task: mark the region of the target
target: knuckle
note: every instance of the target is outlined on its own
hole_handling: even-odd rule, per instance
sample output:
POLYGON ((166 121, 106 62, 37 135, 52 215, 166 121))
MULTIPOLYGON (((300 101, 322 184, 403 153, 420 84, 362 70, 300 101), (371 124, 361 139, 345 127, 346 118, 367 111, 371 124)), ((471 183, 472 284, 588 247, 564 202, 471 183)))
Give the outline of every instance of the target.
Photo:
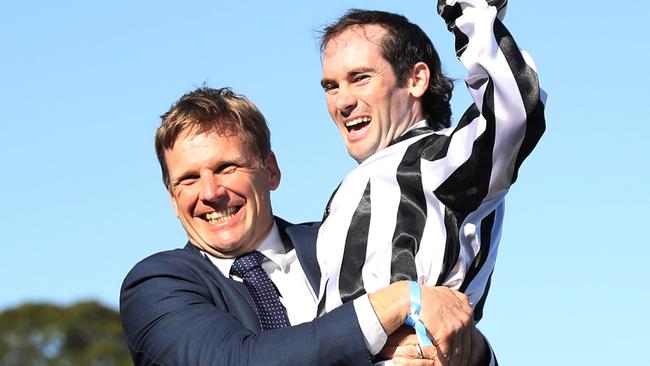
POLYGON ((464 325, 468 325, 472 319, 472 315, 471 317, 470 314, 463 314, 465 315, 461 317, 461 323, 464 325))
POLYGON ((437 356, 437 351, 436 347, 430 346, 425 346, 427 347, 423 347, 424 354, 426 355, 426 358, 431 359, 432 359, 437 356))

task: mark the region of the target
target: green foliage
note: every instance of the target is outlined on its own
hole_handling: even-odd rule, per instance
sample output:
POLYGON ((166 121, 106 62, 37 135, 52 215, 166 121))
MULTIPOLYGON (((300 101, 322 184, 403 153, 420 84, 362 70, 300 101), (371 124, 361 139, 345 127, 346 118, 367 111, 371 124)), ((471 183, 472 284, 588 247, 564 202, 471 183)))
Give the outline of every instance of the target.
POLYGON ((45 365, 62 366, 74 366, 78 365, 103 366, 132 365, 123 336, 119 315, 115 310, 103 306, 96 302, 80 302, 67 307, 63 307, 44 303, 26 304, 0 313, 0 365, 7 366, 45 365))

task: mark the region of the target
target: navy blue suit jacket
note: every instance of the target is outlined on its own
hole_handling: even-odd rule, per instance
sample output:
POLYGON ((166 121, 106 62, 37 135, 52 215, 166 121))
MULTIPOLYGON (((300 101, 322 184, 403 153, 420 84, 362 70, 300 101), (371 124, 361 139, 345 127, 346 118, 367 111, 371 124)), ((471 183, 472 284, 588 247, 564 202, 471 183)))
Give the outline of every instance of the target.
MULTIPOLYGON (((128 274, 121 289, 120 312, 130 352, 136 365, 328 365, 335 364, 358 365, 370 364, 371 356, 367 351, 352 301, 309 323, 261 333, 252 299, 244 285, 225 276, 189 242, 185 248, 158 253, 139 262, 128 274)), ((315 244, 318 226, 314 224, 292 225, 276 217, 285 246, 293 246, 308 278, 317 294, 320 277, 316 256, 315 244)))

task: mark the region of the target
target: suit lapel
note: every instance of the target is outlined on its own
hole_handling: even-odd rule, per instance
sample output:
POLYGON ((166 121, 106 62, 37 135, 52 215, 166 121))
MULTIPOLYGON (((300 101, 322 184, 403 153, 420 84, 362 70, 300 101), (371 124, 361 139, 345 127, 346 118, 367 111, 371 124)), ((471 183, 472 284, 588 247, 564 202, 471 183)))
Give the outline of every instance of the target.
POLYGON ((278 226, 282 240, 286 249, 295 248, 297 257, 306 276, 315 293, 319 293, 320 278, 321 274, 316 255, 316 240, 318 232, 319 223, 295 225, 290 224, 276 216, 276 222, 278 226))
MULTIPOLYGON (((275 218, 285 250, 295 249, 297 257, 306 276, 315 293, 319 294, 320 276, 320 271, 316 255, 316 239, 318 231, 319 223, 309 224, 293 225, 275 216, 275 218)), ((237 317, 244 326, 252 330, 259 330, 259 322, 254 303, 247 289, 243 283, 231 279, 225 275, 200 251, 189 242, 184 249, 194 252, 196 256, 200 256, 206 264, 207 272, 212 273, 210 277, 216 281, 218 291, 232 313, 240 314, 237 317)))
POLYGON ((231 313, 235 313, 239 314, 238 318, 244 326, 252 330, 260 330, 259 325, 259 320, 253 300, 245 285, 241 282, 236 281, 226 276, 200 251, 189 242, 184 249, 189 250, 201 257, 207 263, 207 267, 213 278, 216 282, 223 298, 229 308, 231 313))

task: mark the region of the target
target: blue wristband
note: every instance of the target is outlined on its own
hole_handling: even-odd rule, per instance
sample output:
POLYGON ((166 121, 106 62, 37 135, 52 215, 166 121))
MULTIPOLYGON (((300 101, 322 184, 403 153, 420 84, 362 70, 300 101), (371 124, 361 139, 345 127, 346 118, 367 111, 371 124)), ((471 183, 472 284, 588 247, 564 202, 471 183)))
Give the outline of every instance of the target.
POLYGON ((432 341, 428 338, 426 328, 423 322, 419 317, 420 307, 420 300, 421 296, 419 284, 413 281, 409 281, 410 289, 410 306, 409 315, 406 317, 405 324, 414 328, 420 344, 422 346, 431 346, 433 345, 432 341))

